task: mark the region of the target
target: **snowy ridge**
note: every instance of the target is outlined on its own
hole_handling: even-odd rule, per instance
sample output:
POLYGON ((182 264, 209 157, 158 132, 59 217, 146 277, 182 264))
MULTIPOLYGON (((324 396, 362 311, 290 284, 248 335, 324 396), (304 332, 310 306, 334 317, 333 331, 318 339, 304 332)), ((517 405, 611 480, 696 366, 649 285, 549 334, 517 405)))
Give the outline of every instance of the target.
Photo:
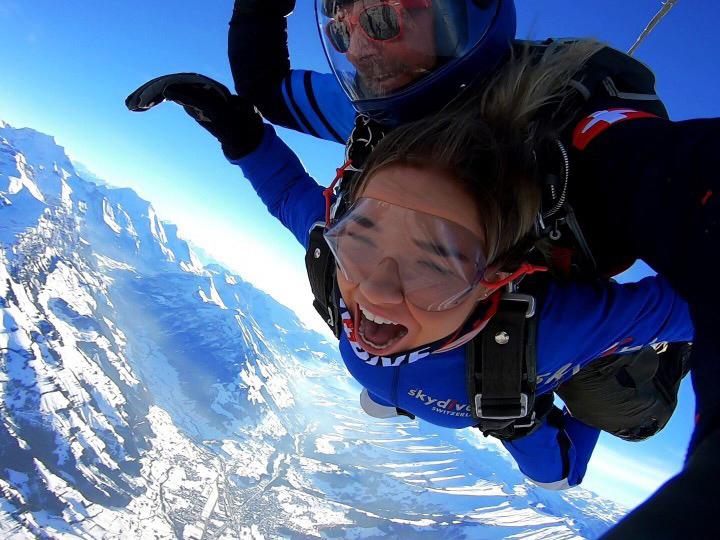
POLYGON ((500 447, 475 432, 444 430, 405 419, 378 421, 363 415, 358 403, 359 389, 338 361, 336 346, 304 328, 291 311, 218 265, 203 267, 173 225, 161 222, 150 204, 128 189, 114 189, 85 181, 53 139, 28 129, 16 130, 0 121, 0 499, 0 537, 162 538, 385 537, 574 539, 597 537, 623 514, 624 510, 581 489, 563 493, 543 491, 526 481, 500 447))

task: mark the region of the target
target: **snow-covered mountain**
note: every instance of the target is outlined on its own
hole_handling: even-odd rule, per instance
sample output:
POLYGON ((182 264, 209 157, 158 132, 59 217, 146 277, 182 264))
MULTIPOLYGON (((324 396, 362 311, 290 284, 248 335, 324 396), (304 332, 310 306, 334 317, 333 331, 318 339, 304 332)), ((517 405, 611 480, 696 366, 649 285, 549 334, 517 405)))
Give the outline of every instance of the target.
POLYGON ((472 430, 451 431, 404 419, 380 421, 362 415, 358 401, 359 389, 339 362, 335 344, 304 328, 291 311, 216 264, 204 268, 174 227, 160 220, 150 204, 128 189, 114 189, 82 179, 61 147, 50 137, 29 129, 14 129, 0 121, 0 538, 379 538, 593 538, 623 515, 623 509, 580 488, 562 493, 545 491, 528 483, 499 446, 472 430))

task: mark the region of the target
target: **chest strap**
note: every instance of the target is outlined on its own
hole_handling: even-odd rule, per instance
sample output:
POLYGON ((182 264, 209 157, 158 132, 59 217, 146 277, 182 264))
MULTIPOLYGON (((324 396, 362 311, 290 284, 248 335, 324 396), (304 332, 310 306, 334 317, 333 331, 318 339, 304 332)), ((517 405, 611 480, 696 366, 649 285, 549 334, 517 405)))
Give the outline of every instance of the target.
POLYGON ((535 407, 536 373, 536 334, 537 318, 535 312, 535 297, 525 294, 507 293, 502 296, 497 314, 491 319, 483 331, 466 346, 466 376, 468 396, 472 414, 477 421, 477 427, 487 435, 506 432, 509 427, 530 427, 536 422, 535 407))

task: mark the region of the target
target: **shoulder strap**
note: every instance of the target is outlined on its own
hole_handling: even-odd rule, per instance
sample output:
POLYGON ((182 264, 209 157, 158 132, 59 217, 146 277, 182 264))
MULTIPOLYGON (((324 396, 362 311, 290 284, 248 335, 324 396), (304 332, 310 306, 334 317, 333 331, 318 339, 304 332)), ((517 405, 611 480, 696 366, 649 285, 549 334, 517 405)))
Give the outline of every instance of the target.
POLYGON ((535 297, 525 294, 507 293, 502 296, 498 311, 482 332, 466 346, 466 376, 469 400, 473 417, 478 421, 476 425, 484 434, 498 436, 524 424, 535 422, 536 356, 536 330, 535 297))
POLYGON ((620 107, 628 107, 650 113, 663 118, 668 118, 668 113, 655 88, 655 77, 653 71, 646 65, 625 53, 610 47, 604 47, 592 56, 581 71, 574 78, 572 83, 575 89, 580 93, 591 108, 620 107))
MULTIPOLYGON (((548 239, 547 249, 551 261, 560 260, 562 264, 553 266, 560 276, 569 279, 580 278, 584 279, 610 275, 622 268, 629 267, 634 261, 629 259, 597 260, 587 241, 568 199, 568 180, 577 181, 570 171, 569 146, 563 143, 572 140, 572 132, 579 121, 587 115, 603 109, 629 108, 667 119, 668 114, 655 89, 655 77, 652 71, 641 62, 618 50, 605 46, 594 54, 573 78, 570 84, 575 91, 570 99, 563 102, 558 110, 554 104, 547 114, 563 116, 569 114, 577 118, 571 121, 558 139, 537 150, 542 167, 540 172, 543 192, 542 213, 538 216, 537 231, 539 237, 548 239)), ((577 41, 573 39, 550 39, 543 42, 530 44, 531 53, 538 57, 550 54, 577 41)))
POLYGON ((305 258, 306 268, 311 288, 314 298, 313 305, 323 319, 328 325, 338 339, 342 330, 337 299, 335 292, 335 266, 333 256, 323 236, 324 228, 324 223, 316 223, 310 233, 309 245, 305 258))
MULTIPOLYGON (((667 111, 655 89, 655 75, 650 68, 638 60, 619 50, 605 46, 596 52, 572 79, 570 84, 577 92, 580 99, 593 109, 590 113, 602 108, 623 106, 641 110, 668 119, 667 111)), ((576 38, 551 38, 541 42, 529 42, 530 52, 538 58, 552 53, 558 49, 580 41, 576 38)), ((518 45, 524 46, 528 45, 528 41, 517 41, 518 45)))

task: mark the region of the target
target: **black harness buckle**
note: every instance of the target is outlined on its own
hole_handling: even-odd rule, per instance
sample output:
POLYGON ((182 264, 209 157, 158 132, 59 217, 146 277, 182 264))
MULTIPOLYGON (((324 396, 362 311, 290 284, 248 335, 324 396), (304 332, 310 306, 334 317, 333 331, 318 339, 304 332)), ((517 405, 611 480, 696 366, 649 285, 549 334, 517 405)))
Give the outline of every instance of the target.
POLYGON ((536 301, 533 295, 506 292, 501 298, 498 311, 479 335, 468 344, 466 360, 468 391, 472 415, 478 422, 478 427, 485 432, 532 426, 535 422, 534 414, 536 378, 535 338, 536 316, 536 301))
POLYGON ((487 399, 483 403, 483 394, 477 394, 475 397, 475 413, 476 417, 488 420, 513 420, 528 417, 528 405, 529 401, 527 393, 521 393, 519 397, 519 401, 514 399, 487 399))

